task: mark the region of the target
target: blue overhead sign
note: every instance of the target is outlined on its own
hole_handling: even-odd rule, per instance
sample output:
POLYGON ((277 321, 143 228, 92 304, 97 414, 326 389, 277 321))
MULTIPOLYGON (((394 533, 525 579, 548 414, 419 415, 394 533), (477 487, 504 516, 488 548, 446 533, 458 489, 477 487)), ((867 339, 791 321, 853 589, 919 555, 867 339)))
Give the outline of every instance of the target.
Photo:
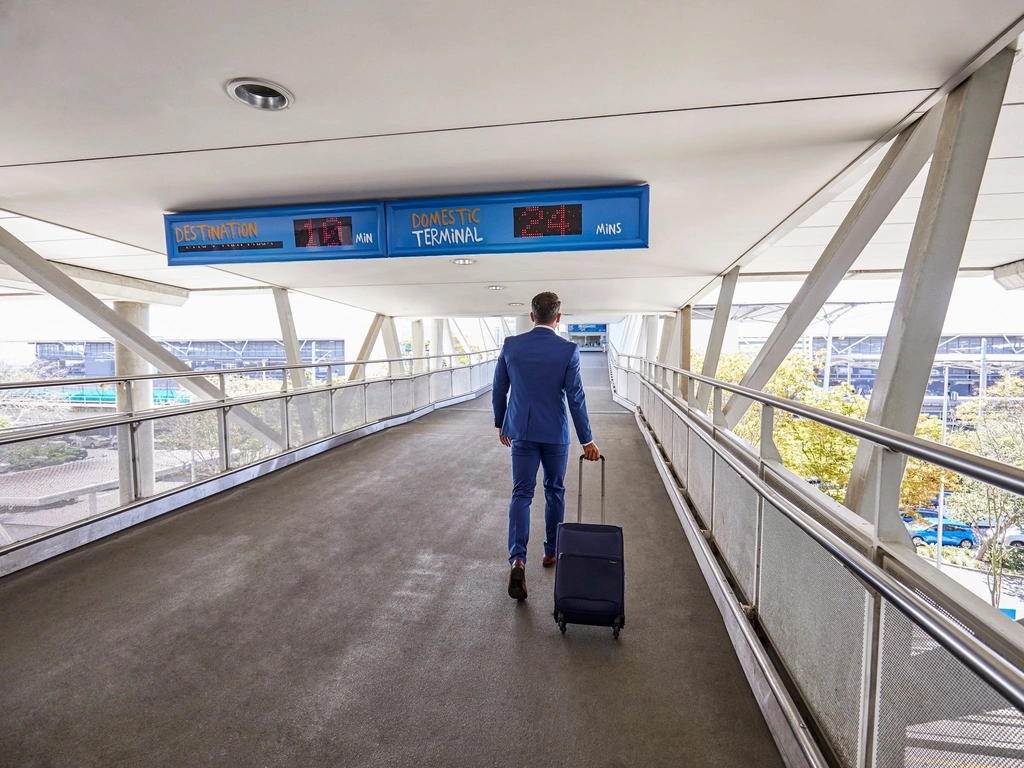
POLYGON ((644 248, 648 246, 649 186, 636 186, 343 204, 316 205, 168 214, 164 217, 169 266, 375 258, 644 248))
POLYGON ((593 334, 600 333, 602 334, 607 332, 607 324, 569 324, 568 329, 570 334, 574 333, 585 334, 593 334))
POLYGON ((607 249, 646 248, 648 244, 649 186, 587 189, 394 201, 386 204, 389 256, 414 256, 540 252, 607 249))
POLYGON ((368 203, 302 206, 173 214, 165 216, 168 264, 172 266, 267 262, 281 262, 385 257, 384 203, 368 203))

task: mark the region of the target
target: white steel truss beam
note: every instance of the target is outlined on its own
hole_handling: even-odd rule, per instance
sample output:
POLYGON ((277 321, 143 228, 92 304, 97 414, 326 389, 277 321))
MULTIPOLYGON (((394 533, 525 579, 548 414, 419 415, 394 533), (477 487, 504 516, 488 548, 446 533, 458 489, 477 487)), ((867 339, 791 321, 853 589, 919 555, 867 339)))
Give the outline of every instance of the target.
MULTIPOLYGON (((161 304, 173 306, 182 306, 191 294, 187 289, 132 277, 102 271, 86 267, 50 261, 60 270, 95 295, 105 298, 150 304, 161 304)), ((33 283, 12 267, 0 263, 0 280, 22 287, 33 283)))
MULTIPOLYGON (((273 292, 279 320, 287 361, 289 365, 303 365, 301 350, 287 289, 274 286, 273 292)), ((310 398, 301 396, 296 399, 299 422, 304 441, 308 441, 317 435, 316 423, 310 398)), ((302 369, 293 369, 289 372, 294 391, 307 388, 306 370, 302 369)))
POLYGON ((401 359, 403 356, 399 338, 395 321, 393 317, 387 316, 384 320, 381 330, 382 339, 384 343, 386 357, 392 361, 389 366, 390 376, 400 376, 406 374, 405 364, 401 359))
MULTIPOLYGON (((948 96, 905 267, 868 408, 866 421, 909 434, 914 434, 977 199, 1014 56, 1012 48, 1000 52, 948 96)), ((846 506, 871 520, 878 508, 879 537, 912 545, 897 512, 904 462, 900 459, 889 472, 883 465, 883 449, 861 440, 846 498, 846 506)))
MULTIPOLYGON (((426 353, 426 347, 424 323, 423 319, 418 319, 411 322, 412 350, 412 357, 417 358, 424 357, 426 353)), ((413 373, 421 373, 427 371, 426 360, 415 360, 413 363, 413 373)))
POLYGON ((361 380, 365 377, 364 364, 371 356, 385 319, 385 316, 377 313, 371 321, 362 345, 349 374, 349 381, 361 380))
POLYGON ((678 366, 678 354, 679 350, 678 341, 676 334, 677 319, 679 313, 673 313, 665 316, 662 326, 657 360, 667 365, 678 366))
MULTIPOLYGON (((191 368, 140 329, 127 322, 109 307, 53 264, 40 256, 4 229, 0 227, 0 258, 10 266, 152 365, 160 372, 169 374, 191 372, 191 368)), ((231 410, 230 418, 239 420, 240 425, 270 446, 278 448, 283 445, 282 436, 268 425, 243 407, 231 410)), ((181 385, 201 398, 207 400, 219 400, 224 396, 220 389, 202 377, 187 377, 179 380, 181 385)))
MULTIPOLYGON (((714 315, 708 345, 701 369, 701 374, 711 378, 715 378, 719 363, 740 270, 740 267, 735 267, 723 276, 717 304, 714 315)), ((698 389, 697 398, 699 411, 706 413, 711 398, 711 387, 701 383, 698 389)))
MULTIPOLYGON (((898 136, 811 271, 741 381, 742 386, 759 389, 764 387, 847 273, 871 238, 916 177, 933 151, 943 108, 941 103, 898 136)), ((734 428, 749 408, 752 401, 734 395, 723 410, 729 427, 734 428)))

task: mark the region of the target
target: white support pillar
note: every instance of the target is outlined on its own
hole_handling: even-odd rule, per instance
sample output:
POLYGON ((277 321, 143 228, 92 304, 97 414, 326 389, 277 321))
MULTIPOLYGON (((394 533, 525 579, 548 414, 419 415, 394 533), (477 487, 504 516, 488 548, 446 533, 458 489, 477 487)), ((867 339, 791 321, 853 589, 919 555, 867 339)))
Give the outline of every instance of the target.
POLYGON ((658 361, 669 365, 675 364, 672 358, 673 347, 675 346, 678 354, 678 345, 673 344, 676 340, 676 330, 678 313, 666 314, 662 327, 658 351, 658 361))
POLYGON ((403 356, 401 347, 394 318, 389 316, 385 318, 381 328, 381 333, 385 348, 386 357, 394 362, 389 363, 390 373, 391 377, 406 375, 405 363, 400 360, 403 356))
MULTIPOLYGON (((741 381, 742 386, 760 390, 764 387, 848 272, 866 245, 918 174, 932 152, 942 112, 941 102, 922 118, 900 133, 818 260, 741 381)), ((730 398, 724 410, 728 426, 734 429, 751 404, 749 399, 735 396, 730 398)))
POLYGON ((644 351, 644 356, 646 360, 653 361, 657 359, 657 355, 659 342, 658 334, 659 330, 658 315, 648 315, 645 319, 647 323, 646 334, 646 343, 644 351))
MULTIPOLYGON (((5 230, 0 227, 0 258, 38 286, 89 321, 162 372, 167 374, 191 372, 191 368, 140 329, 125 321, 116 312, 86 290, 53 264, 40 256, 5 230)), ((233 409, 230 417, 269 446, 279 449, 283 444, 282 436, 259 418, 244 408, 233 409)), ((202 377, 180 378, 180 385, 205 400, 220 400, 223 395, 217 387, 202 377)))
MULTIPOLYGON (((948 96, 931 165, 867 413, 866 421, 912 435, 916 428, 942 328, 964 248, 1015 52, 1008 48, 999 53, 948 96)), ((885 449, 860 441, 845 504, 864 518, 873 520, 878 506, 879 539, 912 545, 897 512, 904 462, 895 455, 891 470, 882 465, 885 449)))
POLYGON ((385 319, 384 315, 377 313, 371 321, 362 345, 349 374, 349 381, 355 381, 365 378, 364 364, 371 356, 385 319))
POLYGON ((518 335, 529 332, 534 329, 534 323, 530 320, 529 313, 525 315, 517 315, 516 318, 515 334, 518 335))
POLYGON ((494 340, 490 329, 487 325, 484 318, 477 318, 483 344, 483 349, 488 350, 494 349, 494 340))
POLYGON ((645 351, 648 328, 650 317, 645 315, 640 315, 636 332, 636 337, 631 348, 631 355, 643 357, 645 351))
MULTIPOLYGON (((287 361, 289 365, 302 365, 301 351, 287 289, 274 286, 272 290, 274 297, 287 361)), ((317 435, 316 422, 311 402, 308 397, 301 396, 293 401, 296 405, 303 442, 311 442, 317 435)), ((293 390, 301 390, 307 387, 305 369, 294 369, 288 372, 293 390)), ((300 442, 293 439, 293 443, 300 442)))
POLYGON ((444 319, 436 318, 433 324, 433 334, 431 344, 431 356, 436 358, 430 361, 431 365, 431 370, 438 370, 446 366, 445 360, 435 357, 446 353, 445 344, 445 323, 444 319))
POLYGON ((469 338, 464 332, 459 324, 454 318, 449 318, 449 327, 455 329, 452 331, 453 337, 458 338, 459 342, 466 354, 469 354, 471 349, 469 338))
MULTIPOLYGON (((713 378, 716 376, 731 310, 740 268, 736 267, 723 276, 710 334, 708 345, 702 366, 701 375, 713 378)), ((710 400, 712 387, 702 384, 698 388, 697 399, 699 411, 706 413, 710 400)))
MULTIPOLYGON (((448 352, 453 355, 456 351, 451 325, 450 319, 444 318, 442 327, 444 343, 448 352)), ((445 360, 445 364, 450 367, 455 367, 458 363, 456 357, 451 357, 453 358, 445 360)))
MULTIPOLYGON (((692 305, 687 305, 680 309, 679 336, 679 358, 678 367, 688 371, 691 370, 692 336, 692 305)), ((690 379, 679 380, 679 386, 673 388, 676 393, 685 399, 689 397, 689 391, 690 379)))
MULTIPOLYGON (((415 358, 424 357, 426 353, 424 322, 421 318, 413 321, 411 325, 412 345, 412 356, 415 358)), ((413 372, 419 374, 427 371, 427 360, 415 360, 413 363, 413 372)))
MULTIPOLYGON (((121 505, 129 504, 136 498, 153 496, 155 488, 154 453, 154 433, 152 420, 139 424, 135 434, 135 445, 139 488, 133 493, 136 480, 132 465, 131 428, 128 424, 117 427, 118 449, 119 496, 121 505)), ((117 387, 117 412, 144 411, 153 408, 152 380, 132 381, 130 397, 127 386, 117 387)), ((115 342, 115 375, 127 377, 147 375, 153 372, 151 367, 138 355, 120 342, 115 342)), ((148 335, 149 329, 149 304, 116 300, 113 306, 115 312, 124 320, 148 335)))

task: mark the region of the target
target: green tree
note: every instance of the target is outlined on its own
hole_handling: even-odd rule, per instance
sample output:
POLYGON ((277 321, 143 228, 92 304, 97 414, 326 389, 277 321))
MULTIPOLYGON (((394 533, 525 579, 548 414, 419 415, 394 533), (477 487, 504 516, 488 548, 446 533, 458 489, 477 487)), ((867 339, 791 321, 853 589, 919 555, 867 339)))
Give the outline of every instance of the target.
MULTIPOLYGON (((987 396, 958 406, 955 413, 960 426, 954 437, 955 445, 971 452, 1017 467, 1024 467, 1024 379, 1010 373, 987 389, 987 396)), ((990 535, 981 542, 978 558, 986 570, 993 605, 998 605, 1001 592, 1003 577, 1012 555, 1004 543, 1008 529, 1024 527, 1024 498, 1000 490, 981 482, 965 478, 949 499, 950 516, 974 526, 981 524, 989 528, 990 535)))
MULTIPOLYGON (((798 417, 776 408, 774 431, 775 441, 786 467, 799 476, 818 483, 822 491, 842 504, 844 500, 859 441, 856 437, 811 420, 798 417)), ((763 389, 767 393, 861 420, 866 416, 868 401, 847 384, 833 385, 826 391, 817 384, 821 373, 821 362, 805 354, 793 352, 787 357, 763 389)), ((923 505, 936 496, 940 488, 941 474, 937 467, 912 459, 908 463, 901 491, 901 508, 908 509, 923 505)), ((732 383, 739 383, 753 360, 746 353, 738 352, 721 357, 715 378, 732 383)), ((735 433, 754 446, 760 445, 761 409, 757 404, 750 407, 735 429, 735 433)), ((917 435, 938 441, 941 430, 941 419, 921 416, 917 435)), ((691 360, 693 370, 700 371, 704 356, 697 352, 691 360)), ((723 402, 728 402, 729 394, 724 393, 723 402)))

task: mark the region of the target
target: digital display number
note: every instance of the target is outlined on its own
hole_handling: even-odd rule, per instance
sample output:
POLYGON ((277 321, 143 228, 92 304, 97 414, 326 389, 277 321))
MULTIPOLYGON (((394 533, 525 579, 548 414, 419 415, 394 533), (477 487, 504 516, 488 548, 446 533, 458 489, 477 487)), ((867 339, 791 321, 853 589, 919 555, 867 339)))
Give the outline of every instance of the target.
POLYGON ((352 217, 334 217, 299 219, 293 221, 295 238, 295 248, 302 248, 353 246, 352 217))
POLYGON ((559 205, 515 207, 513 211, 514 237, 520 238, 575 235, 582 235, 582 204, 563 204, 559 205))

